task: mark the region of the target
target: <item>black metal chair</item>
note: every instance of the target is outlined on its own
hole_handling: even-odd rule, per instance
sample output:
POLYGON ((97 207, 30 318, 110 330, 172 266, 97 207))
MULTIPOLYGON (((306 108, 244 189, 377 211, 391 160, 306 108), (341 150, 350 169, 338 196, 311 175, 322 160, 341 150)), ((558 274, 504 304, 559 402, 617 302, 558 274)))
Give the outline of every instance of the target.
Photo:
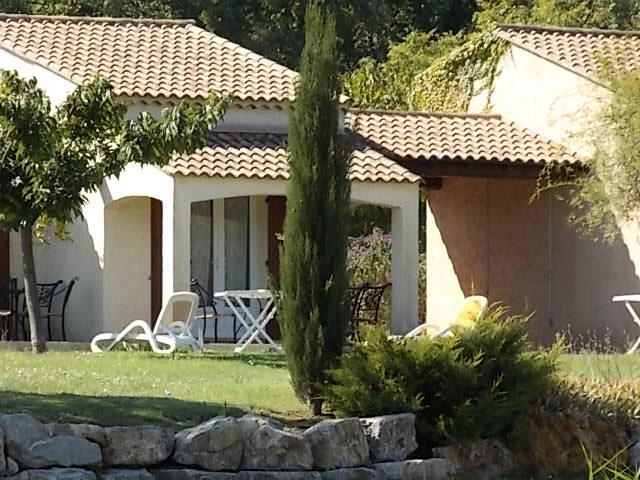
POLYGON ((0 339, 5 340, 12 340, 15 333, 15 318, 17 307, 16 303, 17 287, 17 279, 13 278, 8 278, 4 279, 0 279, 0 339))
POLYGON ((356 333, 361 323, 373 324, 377 324, 381 302, 385 291, 391 284, 372 286, 365 284, 357 288, 361 291, 356 298, 355 306, 354 304, 351 311, 353 327, 356 333))
MULTIPOLYGON (((51 310, 54 297, 59 287, 64 283, 61 279, 56 282, 50 283, 37 283, 37 294, 42 316, 48 318, 51 314, 51 310)), ((24 289, 21 289, 18 294, 23 296, 22 305, 22 312, 18 317, 18 321, 20 324, 22 331, 24 340, 28 340, 30 336, 29 322, 28 321, 29 317, 28 314, 24 289)), ((50 331, 49 327, 49 340, 51 340, 50 331)))
POLYGON ((196 318, 203 318, 203 335, 206 335, 207 327, 207 322, 210 317, 214 323, 214 342, 218 343, 218 319, 233 320, 233 340, 235 344, 237 341, 237 335, 240 329, 237 324, 237 320, 234 314, 230 313, 219 313, 215 302, 221 302, 221 300, 215 298, 211 292, 210 292, 201 285, 198 280, 195 278, 191 280, 190 291, 198 295, 199 301, 198 309, 202 309, 203 314, 196 318))
POLYGON ((66 341, 65 322, 65 318, 66 310, 72 290, 80 278, 76 276, 65 286, 53 294, 55 296, 64 295, 59 313, 51 313, 50 308, 47 313, 43 313, 43 318, 46 318, 48 325, 49 340, 53 339, 51 331, 51 318, 59 318, 61 327, 62 341, 66 341))

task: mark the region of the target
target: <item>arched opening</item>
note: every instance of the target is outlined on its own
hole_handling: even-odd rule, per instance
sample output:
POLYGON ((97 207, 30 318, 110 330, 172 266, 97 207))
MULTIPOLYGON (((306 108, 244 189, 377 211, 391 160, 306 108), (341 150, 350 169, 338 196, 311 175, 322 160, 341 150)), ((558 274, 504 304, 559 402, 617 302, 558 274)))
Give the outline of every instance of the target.
POLYGON ((103 328, 107 331, 118 331, 134 319, 141 319, 153 324, 162 306, 162 202, 148 197, 127 197, 111 203, 105 207, 104 218, 104 263, 103 328))

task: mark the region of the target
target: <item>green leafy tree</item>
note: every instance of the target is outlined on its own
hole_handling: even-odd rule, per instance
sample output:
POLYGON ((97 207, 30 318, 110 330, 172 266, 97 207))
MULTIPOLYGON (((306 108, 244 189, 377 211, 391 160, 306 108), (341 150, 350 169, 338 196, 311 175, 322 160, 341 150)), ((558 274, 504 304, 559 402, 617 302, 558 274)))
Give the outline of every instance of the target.
POLYGON ((350 184, 348 179, 349 153, 344 141, 338 136, 338 112, 337 99, 339 85, 336 58, 335 18, 312 1, 306 12, 306 40, 301 59, 300 78, 296 91, 296 99, 289 121, 289 155, 290 177, 287 190, 287 202, 281 270, 282 299, 279 319, 281 323, 288 365, 295 391, 299 398, 309 402, 314 414, 319 414, 322 408, 321 389, 327 367, 342 351, 348 323, 346 258, 349 222, 350 184))
POLYGON ((35 79, 25 80, 14 72, 3 72, 0 78, 0 137, 2 141, 0 152, 0 229, 19 231, 22 246, 26 304, 29 315, 32 349, 42 353, 46 348, 36 290, 36 275, 33 252, 34 229, 47 224, 54 224, 61 228, 81 215, 88 193, 96 190, 107 177, 118 176, 129 163, 165 165, 174 153, 189 153, 205 145, 210 131, 221 119, 229 100, 212 93, 204 105, 183 103, 166 111, 161 119, 155 119, 147 113, 141 113, 135 122, 126 119, 127 106, 117 100, 108 82, 100 77, 77 88, 55 110, 45 93, 38 87, 35 79))
POLYGON ((405 110, 409 109, 409 98, 415 77, 429 67, 434 61, 453 48, 461 43, 464 38, 460 35, 438 35, 432 32, 412 32, 401 42, 392 45, 384 62, 380 63, 371 57, 366 57, 360 60, 357 68, 343 77, 343 83, 345 92, 351 99, 353 105, 357 107, 405 110))
POLYGON ((551 167, 544 169, 539 179, 536 195, 549 188, 570 187, 561 195, 573 208, 568 220, 580 233, 602 240, 612 242, 620 238, 622 224, 638 225, 638 213, 640 209, 640 72, 635 70, 623 72, 610 65, 603 65, 603 71, 609 72, 601 78, 609 86, 610 94, 607 98, 601 98, 599 109, 587 125, 574 134, 575 140, 591 150, 591 154, 582 158, 582 169, 566 167, 560 173, 551 167))

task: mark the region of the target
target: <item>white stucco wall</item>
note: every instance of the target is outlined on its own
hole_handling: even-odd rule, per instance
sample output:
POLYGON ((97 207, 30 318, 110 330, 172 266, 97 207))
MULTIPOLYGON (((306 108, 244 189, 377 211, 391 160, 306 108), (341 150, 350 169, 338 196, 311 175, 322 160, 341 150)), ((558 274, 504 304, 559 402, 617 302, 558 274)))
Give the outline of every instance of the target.
POLYGON ((150 322, 151 300, 151 247, 150 236, 151 200, 147 197, 128 197, 111 203, 105 207, 105 223, 104 280, 103 330, 117 332, 133 320, 140 319, 150 322))
MULTIPOLYGON (((149 315, 150 290, 148 278, 149 270, 150 247, 143 244, 143 240, 149 242, 148 227, 148 212, 144 202, 127 204, 127 198, 142 197, 148 204, 149 198, 155 198, 163 202, 163 220, 165 227, 163 234, 163 285, 165 296, 172 292, 173 271, 172 258, 173 236, 167 233, 167 224, 170 232, 173 221, 173 178, 155 167, 131 165, 124 170, 119 179, 109 178, 99 191, 90 194, 83 210, 83 218, 67 226, 72 240, 62 241, 52 238, 50 244, 35 246, 35 258, 39 282, 67 281, 78 275, 79 281, 72 294, 67 313, 67 338, 73 341, 87 341, 94 335, 136 318, 148 319, 149 315), (106 216, 105 209, 111 205, 117 206, 123 200, 123 209, 113 207, 106 216), (112 270, 104 269, 107 261, 114 266, 112 270), (117 231, 118 235, 104 235, 113 229, 117 231), (127 276, 129 266, 136 275, 127 276), (138 221, 132 223, 131 217, 145 223, 138 226, 138 221), (146 276, 141 276, 140 271, 147 271, 146 276), (105 281, 105 271, 109 280, 105 281)), ((22 285, 21 252, 18 235, 11 234, 11 275, 17 277, 22 285)))
MULTIPOLYGON (((288 130, 288 115, 287 111, 281 108, 268 108, 264 106, 252 108, 252 107, 234 105, 230 108, 226 112, 222 122, 216 128, 217 131, 259 132, 286 133, 288 130)), ((140 100, 132 104, 128 111, 129 118, 133 120, 143 111, 147 112, 156 117, 160 117, 164 109, 173 105, 167 102, 148 102, 140 100)))
POLYGON ((32 78, 36 78, 39 87, 47 92, 54 106, 62 102, 70 92, 75 89, 76 84, 55 73, 21 57, 5 49, 0 48, 0 70, 15 70, 23 77, 28 79, 32 78))

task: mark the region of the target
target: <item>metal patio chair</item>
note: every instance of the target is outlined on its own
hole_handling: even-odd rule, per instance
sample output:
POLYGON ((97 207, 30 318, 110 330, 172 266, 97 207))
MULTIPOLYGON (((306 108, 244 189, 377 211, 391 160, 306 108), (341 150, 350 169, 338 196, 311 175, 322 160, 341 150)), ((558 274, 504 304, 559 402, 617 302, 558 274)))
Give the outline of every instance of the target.
POLYGON ((79 277, 75 276, 70 282, 54 293, 54 296, 64 295, 59 313, 52 313, 50 308, 47 313, 43 313, 43 318, 47 319, 49 339, 53 340, 51 325, 51 319, 60 319, 61 332, 62 336, 62 341, 66 341, 65 322, 65 315, 70 296, 75 285, 78 283, 79 277))
MULTIPOLYGON (((64 282, 61 279, 56 282, 48 283, 37 283, 37 294, 40 308, 43 317, 48 318, 50 317, 54 298, 58 290, 64 282)), ((28 340, 30 336, 29 319, 26 302, 24 288, 17 293, 22 296, 22 306, 21 313, 17 314, 19 324, 22 330, 24 340, 28 340)), ((51 340, 51 332, 49 326, 48 330, 49 336, 49 340, 51 340)))
POLYGON ((214 333, 214 342, 218 344, 218 320, 232 320, 233 324, 233 343, 237 343, 237 338, 240 328, 237 324, 237 317, 232 313, 220 313, 218 309, 221 307, 224 308, 224 302, 214 297, 213 294, 203 287, 196 278, 191 280, 190 291, 196 294, 199 300, 197 309, 203 313, 196 316, 196 319, 203 320, 203 331, 206 338, 207 324, 208 319, 213 319, 214 333))
POLYGON ((17 307, 16 303, 17 287, 17 279, 13 278, 8 278, 0 280, 0 339, 5 340, 12 340, 15 333, 15 318, 17 307))
POLYGON ((351 318, 352 330, 356 335, 361 324, 365 323, 374 325, 379 323, 379 312, 382 299, 386 289, 390 287, 390 284, 374 286, 367 284, 363 284, 362 286, 349 289, 351 302, 351 318))

